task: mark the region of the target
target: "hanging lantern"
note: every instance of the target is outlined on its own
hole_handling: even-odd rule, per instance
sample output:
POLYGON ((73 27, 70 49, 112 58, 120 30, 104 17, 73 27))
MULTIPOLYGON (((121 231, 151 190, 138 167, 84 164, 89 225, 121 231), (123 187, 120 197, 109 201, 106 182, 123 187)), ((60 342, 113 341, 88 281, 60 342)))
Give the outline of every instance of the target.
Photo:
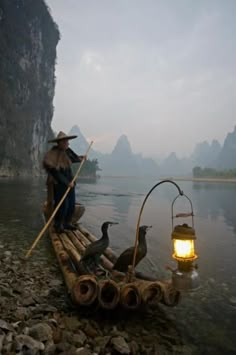
POLYGON ((178 289, 183 290, 192 290, 198 288, 200 283, 199 280, 199 276, 196 270, 197 266, 193 263, 198 257, 195 253, 195 241, 196 239, 195 230, 193 227, 194 223, 193 219, 193 215, 192 202, 186 195, 182 194, 175 198, 172 204, 172 234, 171 236, 173 244, 173 252, 172 256, 177 262, 178 266, 176 270, 172 270, 172 282, 174 286, 178 289), (173 206, 177 198, 184 197, 189 201, 191 207, 191 211, 187 213, 179 213, 174 216, 173 211, 173 206), (190 226, 186 223, 173 227, 173 222, 174 218, 186 218, 191 216, 192 220, 192 226, 190 226))
POLYGON ((195 234, 195 230, 191 227, 185 223, 182 225, 177 225, 174 229, 172 233, 173 247, 174 249, 173 258, 177 260, 178 261, 192 261, 198 257, 195 253, 195 248, 194 243, 196 238, 195 234))

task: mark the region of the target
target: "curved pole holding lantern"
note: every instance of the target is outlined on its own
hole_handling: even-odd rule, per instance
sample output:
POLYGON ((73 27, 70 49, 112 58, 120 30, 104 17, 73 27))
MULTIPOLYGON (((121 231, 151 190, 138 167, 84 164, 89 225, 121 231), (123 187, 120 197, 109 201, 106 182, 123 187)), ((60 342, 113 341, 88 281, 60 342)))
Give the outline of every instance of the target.
POLYGON ((148 193, 145 198, 141 207, 138 218, 136 230, 136 235, 134 251, 132 265, 132 267, 129 274, 129 278, 132 278, 132 276, 134 273, 135 263, 137 254, 138 242, 139 231, 141 216, 146 202, 149 196, 155 188, 164 183, 168 183, 166 182, 173 184, 178 189, 179 193, 179 195, 183 196, 184 195, 182 190, 180 188, 174 181, 170 180, 166 179, 168 180, 163 180, 154 185, 148 193))

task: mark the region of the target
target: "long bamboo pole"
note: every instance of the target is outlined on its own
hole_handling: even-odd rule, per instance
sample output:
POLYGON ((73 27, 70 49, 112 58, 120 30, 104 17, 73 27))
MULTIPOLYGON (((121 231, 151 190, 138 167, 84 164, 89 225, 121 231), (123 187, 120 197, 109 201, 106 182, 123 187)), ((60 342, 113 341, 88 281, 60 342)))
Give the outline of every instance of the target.
MULTIPOLYGON (((25 259, 27 259, 31 254, 33 250, 45 232, 52 221, 55 215, 65 199, 71 188, 70 186, 69 186, 64 194, 62 198, 54 210, 51 216, 47 222, 47 223, 43 228, 36 238, 32 245, 28 251, 25 256, 25 259)), ((86 155, 87 156, 90 149, 93 143, 93 141, 92 140, 86 152, 74 177, 71 182, 72 183, 74 183, 76 180, 80 172, 85 160, 86 155)))

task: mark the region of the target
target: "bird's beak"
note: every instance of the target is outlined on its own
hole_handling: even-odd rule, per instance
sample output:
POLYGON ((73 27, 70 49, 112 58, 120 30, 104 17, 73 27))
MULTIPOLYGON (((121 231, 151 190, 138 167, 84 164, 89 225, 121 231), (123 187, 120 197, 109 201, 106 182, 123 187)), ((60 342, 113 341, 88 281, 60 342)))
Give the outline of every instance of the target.
POLYGON ((153 227, 151 225, 147 227, 147 230, 149 230, 153 227))
POLYGON ((117 222, 112 222, 110 223, 111 227, 112 225, 116 225, 120 223, 117 222))

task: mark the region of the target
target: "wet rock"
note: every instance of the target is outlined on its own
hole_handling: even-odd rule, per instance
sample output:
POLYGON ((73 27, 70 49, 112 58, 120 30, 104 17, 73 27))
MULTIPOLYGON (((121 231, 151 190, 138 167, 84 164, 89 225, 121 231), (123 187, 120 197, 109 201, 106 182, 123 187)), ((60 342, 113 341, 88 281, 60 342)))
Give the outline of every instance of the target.
POLYGON ((127 332, 118 330, 116 329, 114 329, 111 331, 111 335, 115 337, 121 337, 128 341, 130 337, 129 336, 127 332))
POLYGON ((96 337, 92 343, 95 351, 99 353, 104 351, 106 348, 111 338, 110 336, 98 336, 100 337, 96 337))
POLYGON ((4 320, 0 319, 0 329, 4 330, 5 331, 9 331, 13 332, 14 331, 14 327, 10 324, 4 320))
POLYGON ((11 288, 7 286, 0 285, 0 292, 1 296, 6 297, 14 297, 14 295, 11 288))
POLYGON ((78 331, 77 332, 77 333, 73 335, 72 341, 73 343, 76 347, 80 347, 84 345, 87 339, 86 335, 80 330, 78 331))
POLYGON ((10 251, 6 251, 2 254, 4 254, 4 257, 9 258, 12 256, 12 252, 10 251))
POLYGON ((94 337, 98 336, 98 332, 96 328, 91 324, 88 321, 83 329, 84 331, 84 332, 87 336, 91 337, 95 338, 94 337))
POLYGON ((15 316, 18 320, 24 320, 29 318, 31 313, 29 309, 25 307, 19 307, 16 309, 15 316))
POLYGON ((35 339, 40 341, 41 342, 47 341, 52 339, 53 332, 51 327, 48 324, 44 323, 39 323, 37 324, 36 324, 29 329, 29 335, 35 339))
POLYGON ((78 318, 78 317, 73 316, 69 317, 65 316, 62 321, 65 327, 69 330, 75 330, 79 328, 80 327, 81 323, 78 318))
POLYGON ((139 353, 139 346, 135 341, 131 341, 129 344, 130 352, 132 355, 138 355, 139 353))
POLYGON ((236 307, 236 297, 230 297, 229 300, 230 304, 235 307, 236 307))
POLYGON ((26 296, 28 297, 23 298, 22 305, 24 306, 28 306, 35 305, 35 302, 31 296, 26 296))
POLYGON ((111 339, 111 344, 112 344, 114 349, 120 354, 130 354, 130 350, 129 346, 125 340, 125 339, 119 336, 111 339))
POLYGON ((59 352, 63 353, 63 352, 68 354, 72 354, 76 351, 76 347, 72 346, 67 342, 62 342, 56 345, 56 351, 55 353, 59 352))
POLYGON ((56 288, 62 285, 63 281, 62 283, 62 280, 54 279, 55 280, 50 280, 49 285, 50 287, 54 288, 55 287, 56 288))
POLYGON ((53 341, 49 341, 45 343, 45 347, 44 354, 49 355, 54 355, 56 352, 56 346, 53 341))
POLYGON ((93 353, 88 349, 84 347, 83 347, 76 349, 75 354, 76 355, 92 355, 95 353, 93 353))
POLYGON ((38 341, 27 335, 17 335, 15 338, 15 351, 23 351, 24 348, 31 350, 31 354, 34 355, 38 354, 38 350, 44 350, 45 347, 43 343, 38 341))
POLYGON ((2 331, 2 333, 0 333, 0 355, 2 352, 3 343, 5 336, 5 335, 2 331))
POLYGON ((51 305, 45 304, 44 303, 37 305, 35 308, 34 313, 52 313, 57 312, 57 308, 51 305))

